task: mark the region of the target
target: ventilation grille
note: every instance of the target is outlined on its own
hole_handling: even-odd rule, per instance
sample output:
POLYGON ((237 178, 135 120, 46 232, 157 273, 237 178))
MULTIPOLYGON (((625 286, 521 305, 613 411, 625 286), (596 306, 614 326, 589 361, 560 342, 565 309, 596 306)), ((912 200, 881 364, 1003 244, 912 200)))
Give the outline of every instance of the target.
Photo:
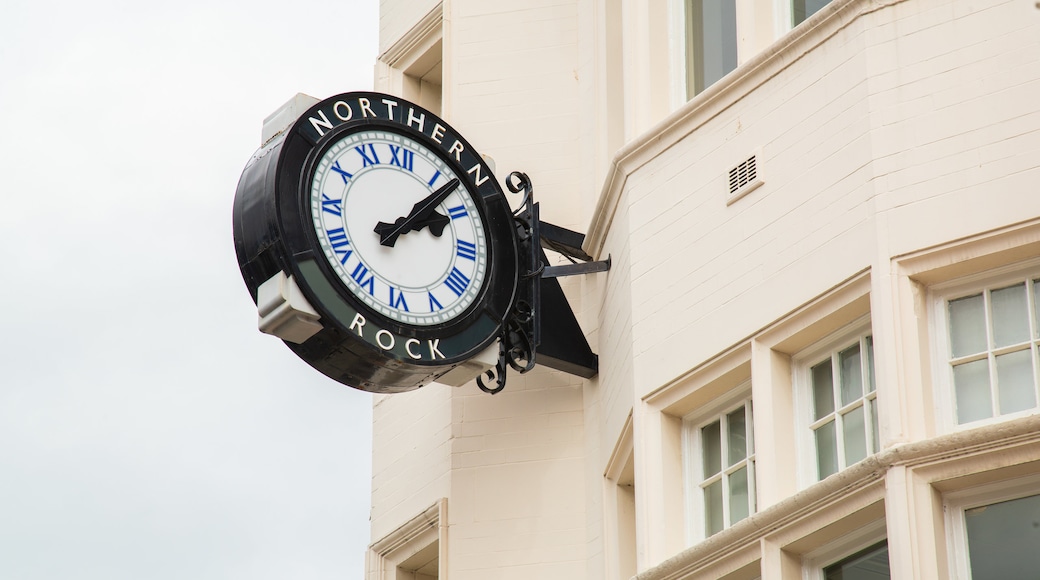
POLYGON ((763 182, 760 176, 758 161, 759 154, 756 152, 729 171, 729 195, 727 200, 727 204, 731 204, 762 184, 763 182))
POLYGON ((755 180, 757 176, 756 163, 756 156, 753 155, 748 159, 730 170, 730 185, 729 189, 731 195, 755 180))

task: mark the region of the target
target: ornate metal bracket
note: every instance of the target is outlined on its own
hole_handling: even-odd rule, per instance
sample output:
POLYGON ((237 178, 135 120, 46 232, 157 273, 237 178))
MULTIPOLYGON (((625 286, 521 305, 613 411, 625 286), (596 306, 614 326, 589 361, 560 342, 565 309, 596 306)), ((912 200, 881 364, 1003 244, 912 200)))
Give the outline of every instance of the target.
POLYGON ((509 367, 522 375, 535 367, 538 350, 542 343, 543 289, 548 291, 549 306, 556 320, 554 328, 561 336, 552 344, 544 364, 553 368, 588 378, 595 375, 599 362, 590 349, 558 284, 552 278, 610 270, 610 259, 595 262, 580 248, 584 235, 540 221, 539 203, 534 202, 533 187, 527 175, 521 172, 512 172, 506 180, 506 186, 513 193, 523 193, 524 197, 519 208, 512 214, 517 234, 521 270, 517 298, 513 311, 509 314, 500 336, 498 361, 494 369, 477 378, 479 389, 493 395, 504 389, 509 367), (567 257, 573 264, 553 267, 546 266, 543 246, 567 257), (581 343, 574 353, 558 345, 564 343, 581 343), (580 259, 585 263, 577 263, 574 258, 580 259))

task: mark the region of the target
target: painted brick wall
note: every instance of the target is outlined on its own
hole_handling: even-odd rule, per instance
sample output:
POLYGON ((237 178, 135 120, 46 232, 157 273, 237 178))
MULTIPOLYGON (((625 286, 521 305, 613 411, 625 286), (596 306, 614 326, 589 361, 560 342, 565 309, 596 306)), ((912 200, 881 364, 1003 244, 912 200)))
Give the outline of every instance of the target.
POLYGON ((449 495, 451 456, 451 387, 435 384, 407 393, 374 397, 373 417, 372 515, 371 540, 378 540, 430 506, 439 499, 449 495))

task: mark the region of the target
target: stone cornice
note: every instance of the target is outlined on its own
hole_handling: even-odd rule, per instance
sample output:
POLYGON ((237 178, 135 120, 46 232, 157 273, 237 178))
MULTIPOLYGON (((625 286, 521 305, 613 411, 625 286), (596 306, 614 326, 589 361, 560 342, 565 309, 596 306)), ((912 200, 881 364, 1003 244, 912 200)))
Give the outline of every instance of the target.
POLYGON ((402 60, 407 60, 415 56, 416 48, 422 46, 438 35, 443 19, 443 3, 439 3, 392 45, 379 55, 378 60, 392 67, 399 67, 402 60))

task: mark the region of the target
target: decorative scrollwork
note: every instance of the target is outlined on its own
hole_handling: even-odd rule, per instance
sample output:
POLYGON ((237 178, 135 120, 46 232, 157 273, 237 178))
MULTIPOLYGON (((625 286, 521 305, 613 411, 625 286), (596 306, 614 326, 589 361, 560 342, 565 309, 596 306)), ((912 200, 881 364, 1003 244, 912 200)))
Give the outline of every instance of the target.
POLYGON ((524 192, 524 197, 521 201, 518 209, 514 211, 514 216, 525 209, 531 200, 533 191, 531 180, 524 172, 515 171, 510 173, 505 182, 508 189, 513 193, 517 193, 524 192))
POLYGON ((542 262, 538 228, 538 209, 533 200, 533 188, 529 177, 521 172, 512 172, 506 180, 506 186, 513 193, 523 192, 524 196, 520 206, 513 214, 518 239, 519 277, 518 298, 507 318, 499 336, 499 356, 495 367, 477 378, 478 388, 490 394, 496 394, 505 388, 508 367, 521 374, 532 370, 536 363, 536 353, 539 341, 539 324, 540 278, 545 266, 542 262))
POLYGON ((505 388, 507 375, 506 363, 506 348, 505 343, 499 340, 499 358, 493 370, 487 370, 482 376, 478 376, 476 380, 478 386, 482 391, 492 395, 496 394, 505 388), (486 374, 487 380, 494 381, 495 387, 489 387, 484 380, 486 374))

